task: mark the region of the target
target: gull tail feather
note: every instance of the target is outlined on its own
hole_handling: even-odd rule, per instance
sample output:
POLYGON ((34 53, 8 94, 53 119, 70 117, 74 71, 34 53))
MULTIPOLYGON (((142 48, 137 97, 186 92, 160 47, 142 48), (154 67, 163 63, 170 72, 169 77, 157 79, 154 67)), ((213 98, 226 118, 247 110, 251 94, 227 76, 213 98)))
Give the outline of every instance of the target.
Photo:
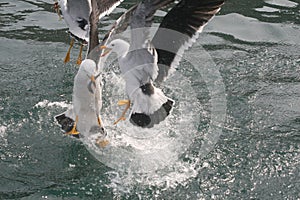
POLYGON ((154 126, 156 124, 158 124, 166 119, 166 118, 171 112, 174 105, 174 100, 171 99, 165 96, 163 92, 159 89, 151 85, 151 90, 143 88, 143 86, 138 90, 134 96, 132 108, 132 111, 130 115, 130 122, 135 125, 138 126, 145 128, 150 128, 154 126))
MULTIPOLYGON (((75 121, 71 118, 67 116, 65 112, 60 114, 54 117, 57 122, 61 127, 61 128, 65 133, 70 132, 73 128, 75 124, 75 121)), ((71 135, 77 138, 79 138, 79 137, 78 133, 77 135, 71 135)))
POLYGON ((139 113, 135 113, 131 114, 130 118, 130 122, 135 125, 145 128, 151 128, 156 124, 158 124, 164 120, 169 115, 174 104, 174 101, 170 99, 168 99, 166 103, 162 104, 162 106, 152 114, 139 113))

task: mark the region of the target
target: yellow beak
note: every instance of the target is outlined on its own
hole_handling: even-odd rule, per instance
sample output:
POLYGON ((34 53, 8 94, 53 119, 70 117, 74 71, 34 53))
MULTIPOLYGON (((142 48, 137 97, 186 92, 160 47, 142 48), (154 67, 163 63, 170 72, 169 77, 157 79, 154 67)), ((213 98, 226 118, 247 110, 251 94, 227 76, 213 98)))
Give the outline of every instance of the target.
POLYGON ((94 92, 92 86, 92 84, 95 88, 96 86, 96 79, 94 75, 93 75, 89 77, 91 81, 88 85, 87 87, 89 91, 93 94, 94 94, 94 92))
POLYGON ((90 78, 91 81, 94 85, 95 83, 96 79, 95 81, 95 76, 93 74, 90 78))
POLYGON ((110 48, 106 48, 108 47, 106 46, 102 45, 104 46, 100 46, 100 49, 104 49, 104 51, 101 55, 101 57, 103 57, 107 55, 111 50, 110 48))

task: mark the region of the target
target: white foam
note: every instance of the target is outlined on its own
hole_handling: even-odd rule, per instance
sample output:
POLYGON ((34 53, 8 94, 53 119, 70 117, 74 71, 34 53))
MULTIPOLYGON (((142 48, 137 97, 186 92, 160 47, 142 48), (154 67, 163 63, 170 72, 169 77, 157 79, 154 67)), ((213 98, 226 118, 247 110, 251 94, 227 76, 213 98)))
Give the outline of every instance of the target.
POLYGON ((48 100, 44 100, 42 101, 37 103, 34 107, 42 107, 42 108, 46 107, 49 102, 48 100))
POLYGON ((0 137, 5 137, 6 136, 6 132, 7 128, 6 126, 0 126, 0 137))
POLYGON ((145 129, 133 126, 128 120, 120 122, 117 126, 112 125, 112 121, 116 120, 119 109, 115 102, 122 96, 126 96, 124 92, 124 86, 116 84, 121 82, 117 76, 106 77, 107 80, 115 80, 105 83, 105 90, 110 92, 106 94, 109 102, 107 107, 102 110, 102 119, 106 120, 105 127, 108 134, 107 138, 110 142, 109 146, 103 149, 99 148, 94 142, 98 136, 94 135, 88 138, 83 138, 83 142, 91 153, 101 162, 114 170, 114 174, 117 174, 119 185, 112 184, 120 190, 125 186, 129 186, 137 182, 140 184, 147 185, 174 187, 178 184, 182 184, 190 178, 196 176, 197 172, 190 163, 184 162, 180 157, 188 148, 192 142, 199 134, 196 123, 199 124, 199 114, 202 108, 197 99, 195 92, 189 84, 189 81, 184 81, 185 77, 176 72, 167 84, 171 92, 168 96, 177 98, 174 110, 164 121, 150 129, 145 129), (180 88, 185 88, 185 95, 177 95, 183 90, 180 88))
POLYGON ((57 107, 66 108, 70 108, 71 106, 72 105, 65 102, 66 101, 58 102, 49 102, 48 100, 44 100, 42 101, 37 103, 34 107, 36 108, 41 107, 41 108, 50 107, 57 107))
POLYGON ((263 8, 256 8, 255 10, 259 12, 271 12, 269 13, 274 12, 279 12, 280 10, 279 9, 266 6, 261 7, 263 8))
POLYGON ((7 127, 2 125, 1 127, 0 125, 0 136, 1 146, 6 146, 8 143, 6 137, 7 135, 6 130, 7 132, 7 127))
POLYGON ((64 102, 50 102, 48 103, 48 107, 53 107, 54 106, 64 108, 68 108, 72 105, 70 104, 69 104, 63 101, 64 102))

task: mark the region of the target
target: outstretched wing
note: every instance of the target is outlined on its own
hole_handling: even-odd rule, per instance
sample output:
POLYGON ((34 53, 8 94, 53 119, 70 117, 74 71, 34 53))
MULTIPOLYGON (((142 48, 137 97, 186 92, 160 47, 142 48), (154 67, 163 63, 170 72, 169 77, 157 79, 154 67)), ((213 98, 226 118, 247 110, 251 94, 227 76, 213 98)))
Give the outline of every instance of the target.
POLYGON ((149 29, 151 26, 153 21, 153 17, 156 11, 174 1, 175 0, 145 0, 140 2, 131 17, 130 24, 131 32, 130 30, 131 38, 130 43, 130 47, 129 51, 124 59, 127 59, 127 71, 132 70, 130 69, 135 68, 136 76, 141 83, 146 83, 151 80, 155 80, 157 76, 158 72, 157 61, 157 54, 155 48, 151 44, 149 40, 149 29))
POLYGON ((199 34, 210 19, 219 11, 221 6, 224 4, 225 0, 183 0, 172 8, 164 18, 152 40, 152 43, 155 47, 157 51, 158 56, 158 60, 159 72, 156 82, 162 82, 167 76, 169 72, 170 68, 176 67, 178 65, 185 50, 189 48, 195 41, 198 37, 199 34))
POLYGON ((95 47, 99 45, 98 28, 99 19, 105 15, 109 14, 110 12, 116 8, 116 6, 120 4, 123 0, 91 0, 91 10, 92 8, 89 18, 90 25, 89 42, 89 46, 88 53, 90 53, 95 47))
POLYGON ((101 18, 106 15, 110 14, 123 0, 96 0, 97 4, 97 11, 98 9, 97 16, 98 14, 99 18, 101 18))
MULTIPOLYGON (((75 21, 78 19, 83 19, 87 20, 89 15, 90 6, 88 1, 86 0, 78 0, 74 1, 62 0, 64 1, 60 1, 60 5, 67 8, 66 9, 66 10, 72 19, 75 21)), ((61 10, 63 11, 65 11, 65 9, 61 10)), ((65 14, 64 12, 62 13, 65 14)))
POLYGON ((134 12, 132 16, 130 21, 131 33, 131 38, 130 49, 133 50, 141 48, 143 48, 146 42, 148 41, 149 37, 148 28, 151 27, 153 20, 152 20, 154 15, 157 10, 169 4, 175 0, 145 0, 141 2, 140 2, 134 12))
MULTIPOLYGON (((113 39, 115 35, 124 31, 128 28, 130 20, 130 18, 135 9, 136 9, 137 5, 134 5, 122 15, 118 18, 112 26, 110 30, 107 32, 102 40, 101 45, 106 45, 113 39)), ((96 63, 98 63, 97 66, 97 70, 102 69, 104 66, 104 62, 105 64, 106 57, 100 57, 104 50, 96 49, 89 53, 91 54, 87 57, 93 58, 97 58, 98 59, 96 63)))
MULTIPOLYGON (((108 33, 106 34, 102 40, 101 45, 105 45, 109 43, 113 38, 116 34, 120 33, 126 30, 130 24, 132 20, 132 17, 137 8, 139 4, 140 3, 138 3, 129 9, 115 21, 108 33)), ((156 10, 163 7, 170 3, 176 1, 174 0, 146 0, 148 1, 148 5, 146 6, 150 6, 152 7, 151 12, 149 11, 147 15, 147 25, 150 26, 152 22, 152 18, 156 10)), ((98 63, 98 69, 100 69, 103 67, 105 60, 106 56, 105 58, 100 57, 98 63)), ((89 57, 94 57, 98 55, 101 55, 103 50, 94 50, 91 56, 89 57)), ((94 18, 95 21, 97 19, 96 14, 93 18, 94 18)), ((100 1, 98 0, 91 0, 94 1, 100 1)), ((92 19, 89 20, 92 21, 92 19)))
MULTIPOLYGON (((91 25, 94 32, 95 28, 95 25, 98 25, 99 19, 113 11, 123 0, 60 0, 59 2, 63 16, 65 21, 68 26, 70 33, 77 38, 83 40, 88 41, 90 35, 88 32, 88 25, 91 25), (91 19, 91 13, 93 14, 91 19)), ((96 37, 92 41, 92 45, 90 49, 93 49, 94 45, 97 44, 96 37)))
POLYGON ((122 15, 117 19, 111 28, 106 34, 102 40, 101 45, 105 45, 109 43, 112 40, 113 36, 124 31, 128 28, 130 22, 130 18, 135 10, 137 8, 138 4, 136 4, 129 9, 122 15))

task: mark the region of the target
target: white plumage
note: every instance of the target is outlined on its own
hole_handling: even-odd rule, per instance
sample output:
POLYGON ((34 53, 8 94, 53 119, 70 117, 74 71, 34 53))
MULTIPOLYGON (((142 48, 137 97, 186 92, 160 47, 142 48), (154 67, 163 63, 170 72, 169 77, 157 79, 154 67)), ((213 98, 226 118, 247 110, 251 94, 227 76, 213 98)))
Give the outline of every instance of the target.
POLYGON ((102 106, 101 84, 98 76, 93 84, 91 77, 96 77, 96 64, 93 60, 89 59, 85 59, 82 63, 74 80, 73 95, 73 102, 74 112, 75 116, 78 116, 77 130, 82 133, 90 132, 91 127, 99 126, 98 121, 99 114, 102 106))
MULTIPOLYGON (((146 127, 150 128, 164 120, 169 114, 173 106, 174 101, 164 95, 161 89, 155 87, 153 83, 158 75, 158 67, 157 63, 158 59, 157 53, 155 49, 148 40, 148 36, 146 24, 150 24, 146 19, 148 14, 156 10, 156 6, 163 2, 145 1, 145 3, 140 3, 137 7, 131 18, 130 25, 132 30, 131 33, 131 40, 130 44, 123 40, 119 39, 113 40, 108 45, 102 47, 107 49, 107 52, 111 51, 118 53, 118 59, 121 72, 126 84, 125 89, 130 101, 126 104, 132 104, 132 109, 130 115, 130 121, 134 124, 142 127, 146 127)), ((124 119, 124 111, 122 115, 120 119, 124 119)), ((107 56, 106 52, 101 56, 107 56)), ((170 1, 166 1, 167 4, 170 1)))
POLYGON ((98 36, 98 25, 99 19, 108 14, 119 5, 122 0, 59 0, 58 7, 56 2, 56 10, 59 15, 59 7, 62 13, 64 20, 68 27, 70 35, 72 36, 69 49, 68 50, 64 60, 64 64, 70 61, 70 52, 73 47, 75 39, 81 43, 80 50, 76 63, 80 64, 82 60, 82 53, 84 45, 88 44, 88 53, 90 53, 92 49, 96 47, 99 41, 98 36), (90 36, 94 33, 94 37, 90 36))
POLYGON ((92 9, 91 8, 91 4, 90 0, 60 0, 59 3, 64 20, 67 25, 69 29, 69 32, 74 35, 74 36, 87 42, 88 42, 89 38, 89 17, 92 9))
MULTIPOLYGON (((92 7, 91 0, 59 0, 58 2, 60 6, 61 11, 64 18, 64 20, 68 27, 71 34, 79 39, 83 40, 87 42, 89 41, 89 28, 90 22, 89 18, 92 11, 92 7)), ((123 1, 121 0, 109 0, 111 1, 103 0, 96 0, 96 2, 98 6, 98 8, 94 8, 100 13, 97 14, 99 18, 100 19, 106 15, 112 12, 116 7, 118 5, 123 1)))
MULTIPOLYGON (((176 3, 163 19, 156 33, 150 43, 149 32, 148 28, 151 26, 153 16, 157 9, 174 2, 174 0, 144 0, 135 7, 129 11, 131 13, 125 13, 121 21, 131 27, 131 39, 130 44, 124 41, 118 39, 113 41, 104 47, 117 53, 120 67, 123 76, 126 82, 126 92, 132 104, 132 109, 130 121, 142 127, 151 127, 155 124, 159 123, 167 117, 172 109, 174 101, 165 96, 161 90, 153 85, 153 83, 160 84, 179 63, 185 50, 187 50, 196 40, 199 34, 210 19, 219 11, 221 6, 224 4, 224 0, 190 0, 188 1, 182 0, 176 3)), ((108 53, 104 52, 103 57, 108 53)))
POLYGON ((158 74, 157 57, 156 51, 153 49, 149 50, 145 48, 129 51, 130 45, 126 41, 119 39, 115 39, 105 47, 118 54, 118 59, 121 72, 124 79, 126 83, 126 92, 129 98, 132 103, 132 113, 143 113, 147 115, 151 115, 161 107, 168 99, 160 89, 153 86, 153 80, 155 80, 158 74), (152 88, 145 88, 143 92, 143 87, 146 83, 152 88), (153 94, 149 93, 153 92, 153 94))
POLYGON ((93 60, 89 59, 84 59, 74 79, 74 83, 72 101, 72 108, 68 110, 64 113, 60 115, 56 116, 56 118, 61 125, 64 126, 64 120, 68 119, 72 121, 72 124, 65 125, 69 129, 65 129, 66 132, 74 135, 78 134, 75 132, 77 131, 83 136, 89 136, 90 134, 94 134, 98 132, 104 133, 103 125, 101 124, 100 113, 102 106, 102 100, 101 79, 100 74, 96 74, 96 64, 93 60))

